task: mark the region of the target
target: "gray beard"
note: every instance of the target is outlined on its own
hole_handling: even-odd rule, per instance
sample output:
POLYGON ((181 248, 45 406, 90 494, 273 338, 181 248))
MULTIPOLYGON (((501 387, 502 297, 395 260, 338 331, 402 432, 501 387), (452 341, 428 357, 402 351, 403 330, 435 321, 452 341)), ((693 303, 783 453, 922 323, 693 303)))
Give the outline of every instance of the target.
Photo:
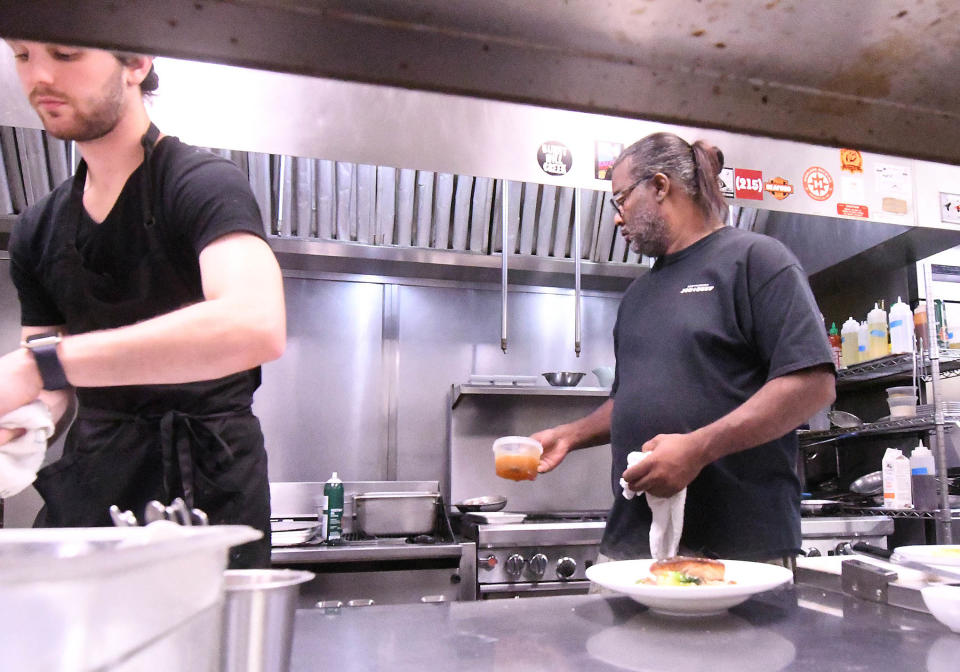
POLYGON ((634 221, 643 225, 641 228, 642 236, 632 238, 631 243, 631 249, 638 254, 650 257, 660 257, 666 253, 667 245, 667 223, 665 219, 653 212, 635 214, 634 221))

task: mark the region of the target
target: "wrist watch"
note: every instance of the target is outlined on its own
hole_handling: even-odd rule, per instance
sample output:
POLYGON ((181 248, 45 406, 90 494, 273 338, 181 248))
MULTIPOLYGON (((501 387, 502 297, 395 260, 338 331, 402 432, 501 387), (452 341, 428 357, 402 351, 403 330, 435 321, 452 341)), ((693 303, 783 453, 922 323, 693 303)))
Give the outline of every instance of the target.
POLYGON ((43 383, 43 390, 58 390, 69 386, 66 375, 57 352, 57 347, 63 338, 57 333, 43 333, 29 336, 20 344, 33 354, 43 383))

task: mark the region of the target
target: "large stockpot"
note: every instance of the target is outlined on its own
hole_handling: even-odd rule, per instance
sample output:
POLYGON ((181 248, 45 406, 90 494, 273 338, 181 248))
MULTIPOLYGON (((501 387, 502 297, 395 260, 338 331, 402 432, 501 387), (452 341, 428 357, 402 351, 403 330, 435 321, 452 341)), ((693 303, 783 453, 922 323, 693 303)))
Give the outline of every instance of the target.
POLYGON ((437 503, 441 494, 437 492, 372 492, 354 495, 354 510, 357 529, 368 535, 377 536, 394 536, 427 534, 433 531, 436 523, 437 503))

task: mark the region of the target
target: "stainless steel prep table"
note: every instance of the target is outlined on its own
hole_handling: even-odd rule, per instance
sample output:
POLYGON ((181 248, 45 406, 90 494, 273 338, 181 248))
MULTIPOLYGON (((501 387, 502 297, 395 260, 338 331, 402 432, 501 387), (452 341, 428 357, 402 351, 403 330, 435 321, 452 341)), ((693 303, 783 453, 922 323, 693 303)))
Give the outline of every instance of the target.
POLYGON ((333 666, 340 672, 369 672, 379 670, 420 672, 427 670, 521 672, 548 670, 555 672, 632 670, 749 670, 753 672, 788 670, 955 671, 960 655, 960 634, 953 634, 929 615, 874 603, 808 586, 791 586, 757 596, 723 615, 709 618, 676 618, 654 614, 625 596, 557 596, 531 599, 302 610, 297 612, 291 672, 308 672, 333 666))

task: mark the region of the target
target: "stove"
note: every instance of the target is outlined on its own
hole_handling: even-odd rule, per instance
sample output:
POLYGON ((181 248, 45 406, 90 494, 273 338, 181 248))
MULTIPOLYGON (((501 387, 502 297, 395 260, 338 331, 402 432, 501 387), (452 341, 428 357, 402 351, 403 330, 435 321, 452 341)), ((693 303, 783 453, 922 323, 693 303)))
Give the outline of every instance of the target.
POLYGON ((551 594, 580 594, 588 592, 590 584, 584 571, 596 561, 605 524, 606 513, 577 512, 564 514, 555 512, 544 514, 528 514, 524 521, 515 523, 486 523, 483 514, 466 514, 461 521, 461 535, 476 544, 477 597, 483 599, 510 597, 524 597, 551 594))
POLYGON ((826 515, 824 516, 806 516, 801 518, 801 530, 802 540, 801 555, 813 557, 844 554, 844 547, 856 541, 861 541, 887 549, 887 536, 894 533, 894 522, 892 517, 880 515, 826 515))

